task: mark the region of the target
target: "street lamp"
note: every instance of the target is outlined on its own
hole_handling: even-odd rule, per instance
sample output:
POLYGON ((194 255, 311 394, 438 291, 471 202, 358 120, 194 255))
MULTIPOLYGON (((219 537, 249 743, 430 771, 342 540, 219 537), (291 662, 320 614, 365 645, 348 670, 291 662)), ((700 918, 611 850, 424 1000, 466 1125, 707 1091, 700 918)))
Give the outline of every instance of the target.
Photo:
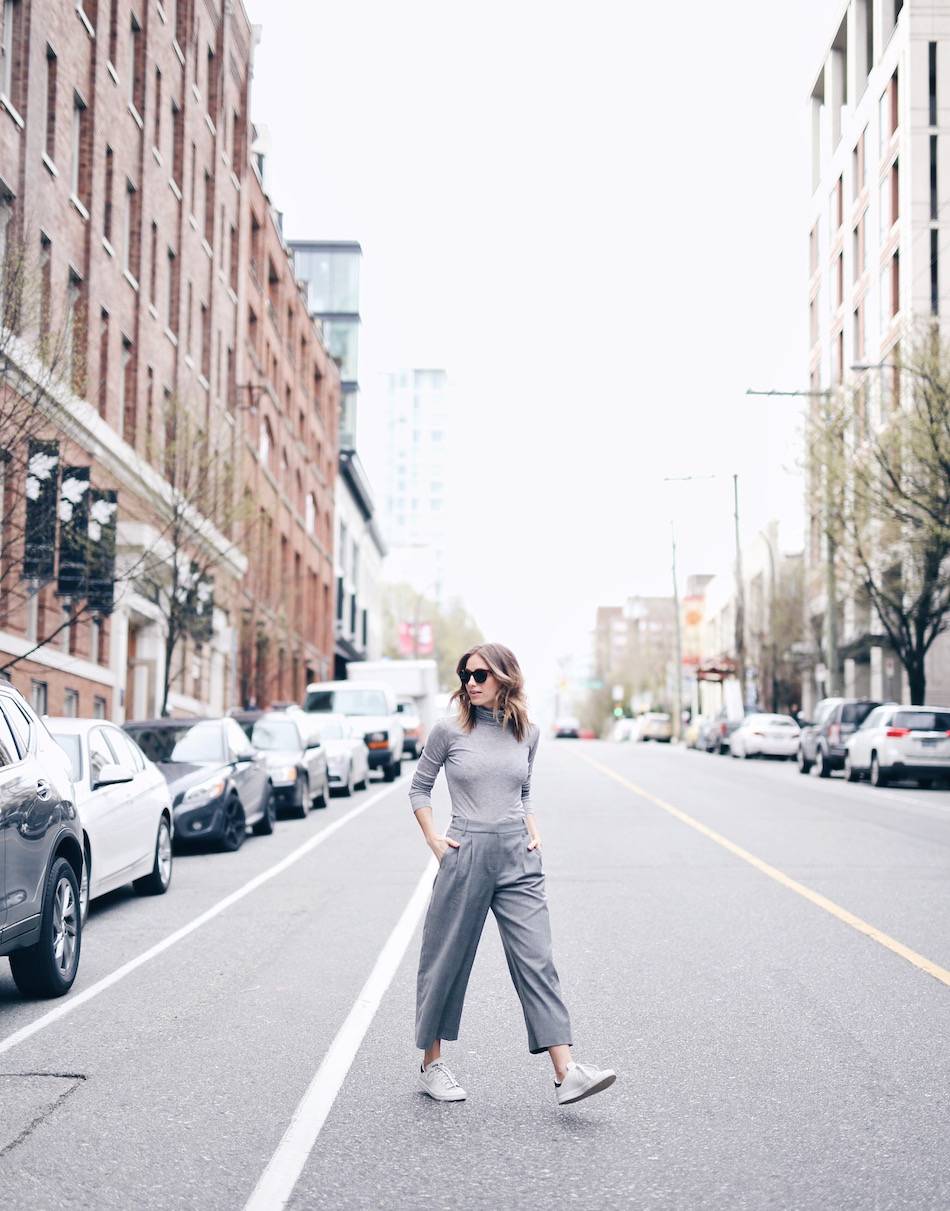
MULTIPOLYGON (((740 538, 738 487, 738 473, 733 473, 731 478, 733 482, 734 510, 736 597, 736 611, 734 640, 736 651, 737 672, 742 700, 744 705, 746 692, 745 679, 746 675, 745 660, 745 601, 740 538)), ((664 482, 685 482, 695 480, 723 479, 723 475, 715 474, 673 477, 664 477, 664 482)))
MULTIPOLYGON (((836 545, 831 537, 831 522, 832 508, 830 476, 826 473, 824 488, 825 538, 825 579, 826 583, 825 656, 827 675, 825 687, 825 696, 833 696, 836 691, 838 657, 836 569, 835 565, 836 545)), ((758 390, 747 388, 746 396, 818 398, 826 402, 832 398, 833 391, 829 389, 791 390, 758 390)), ((830 443, 830 419, 826 414, 824 418, 825 440, 830 443)))
POLYGON ((774 713, 777 709, 777 680, 776 676, 777 654, 777 643, 775 635, 776 564, 772 541, 764 528, 758 534, 764 541, 768 552, 770 571, 769 618, 770 648, 770 707, 774 713))

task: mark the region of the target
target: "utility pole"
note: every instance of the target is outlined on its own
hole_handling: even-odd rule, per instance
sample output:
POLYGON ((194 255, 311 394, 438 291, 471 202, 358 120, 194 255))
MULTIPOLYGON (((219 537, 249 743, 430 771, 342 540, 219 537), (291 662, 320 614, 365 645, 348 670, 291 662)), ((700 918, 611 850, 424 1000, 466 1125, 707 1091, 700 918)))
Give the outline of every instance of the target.
POLYGON ((674 668, 673 675, 673 736, 676 741, 681 740, 682 724, 682 644, 680 606, 678 590, 675 527, 671 520, 672 560, 672 574, 675 632, 674 668))
POLYGON ((825 654, 826 668, 825 697, 836 696, 838 686, 838 637, 837 614, 836 543, 832 535, 833 503, 832 460, 835 456, 831 410, 829 406, 830 396, 826 395, 823 404, 824 409, 823 422, 825 453, 823 504, 825 515, 825 583, 826 597, 825 620, 825 654))
POLYGON ((745 704, 746 692, 745 627, 745 604, 740 535, 738 489, 738 473, 732 475, 734 491, 734 505, 736 594, 735 641, 737 672, 743 705, 745 704))

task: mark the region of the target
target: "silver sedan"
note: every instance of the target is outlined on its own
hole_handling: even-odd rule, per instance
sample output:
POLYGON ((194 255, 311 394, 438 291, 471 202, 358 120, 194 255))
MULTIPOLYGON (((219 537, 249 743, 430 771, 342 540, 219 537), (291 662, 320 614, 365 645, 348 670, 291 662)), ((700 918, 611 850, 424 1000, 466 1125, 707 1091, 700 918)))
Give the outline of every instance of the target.
POLYGON ((354 722, 344 715, 323 712, 313 719, 326 755, 330 787, 341 791, 347 797, 357 789, 365 789, 369 773, 369 751, 366 745, 362 729, 358 727, 358 720, 354 722))

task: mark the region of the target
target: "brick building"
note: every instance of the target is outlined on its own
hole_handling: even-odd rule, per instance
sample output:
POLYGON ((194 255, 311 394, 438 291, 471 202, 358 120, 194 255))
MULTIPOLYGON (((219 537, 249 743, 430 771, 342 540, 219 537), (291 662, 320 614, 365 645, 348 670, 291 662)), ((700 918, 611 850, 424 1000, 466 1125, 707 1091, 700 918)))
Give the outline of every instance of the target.
MULTIPOLYGON (((325 488, 307 460, 323 465, 334 435, 308 414, 300 448, 282 437, 286 408, 331 407, 332 386, 316 386, 314 366, 332 384, 316 331, 277 339, 249 268, 255 239, 262 239, 286 297, 281 306, 296 311, 280 241, 249 160, 249 91, 252 33, 242 5, 229 0, 103 1, 4 0, 0 47, 0 252, 18 248, 40 294, 39 321, 66 336, 65 372, 42 396, 62 465, 89 465, 92 485, 118 492, 115 608, 108 619, 82 616, 57 639, 11 669, 14 684, 50 713, 103 714, 117 719, 152 714, 161 708, 166 668, 170 670, 169 711, 193 714, 221 711, 238 702, 238 634, 277 567, 255 563, 273 547, 246 547, 254 535, 242 506, 242 482, 266 508, 278 550, 301 515, 307 532, 308 492, 316 504, 313 539, 328 526, 325 488), (159 556, 167 562, 194 559, 213 569, 207 628, 181 639, 168 661, 165 573, 155 571, 159 556), (180 553, 170 547, 177 462, 181 451, 202 450, 216 481, 212 510, 201 510, 180 553), (258 467, 262 438, 256 419, 271 431, 276 464, 258 467), (267 325, 275 370, 254 363, 248 344, 264 353, 267 325), (259 334, 248 331, 254 309, 259 334), (309 485, 298 500, 297 482, 309 485)), ((6 592, 0 622, 0 652, 18 656, 32 646, 48 621, 81 604, 57 595, 55 583, 6 592)), ((327 611, 297 608, 283 625, 308 627, 306 653, 297 638, 285 650, 318 666, 317 651, 329 651, 327 611)), ((42 347, 38 325, 25 323, 12 347, 18 372, 28 375, 42 347)), ((323 568, 301 539, 294 548, 309 571, 323 568)), ((294 574, 294 557, 288 553, 280 583, 294 574)), ((5 493, 22 500, 22 485, 5 483, 5 493)))
POLYGON ((279 221, 262 184, 260 157, 253 157, 244 192, 248 248, 245 279, 245 340, 241 342, 239 365, 242 386, 243 484, 250 505, 247 550, 252 559, 242 599, 239 696, 242 703, 264 706, 275 700, 302 701, 307 682, 332 676, 334 596, 333 536, 337 443, 341 390, 339 367, 322 346, 320 324, 311 317, 304 290, 295 277, 292 257, 282 238, 279 221))

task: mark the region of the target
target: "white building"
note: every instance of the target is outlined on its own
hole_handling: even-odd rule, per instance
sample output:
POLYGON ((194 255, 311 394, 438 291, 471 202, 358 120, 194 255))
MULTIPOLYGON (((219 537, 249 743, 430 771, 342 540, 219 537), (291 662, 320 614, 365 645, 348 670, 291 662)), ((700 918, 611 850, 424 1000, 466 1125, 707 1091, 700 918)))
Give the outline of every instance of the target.
MULTIPOLYGON (((950 1, 940 0, 851 0, 839 10, 839 18, 811 91, 812 137, 809 306, 810 316, 809 383, 811 392, 832 390, 856 378, 855 364, 895 363, 902 328, 912 316, 943 316, 950 308, 950 249, 948 245, 950 180, 950 1)), ((902 698, 907 688, 899 661, 890 653, 867 603, 839 599, 836 604, 837 668, 825 667, 831 649, 825 570, 827 552, 822 523, 820 491, 812 485, 807 496, 806 599, 808 631, 818 639, 812 671, 802 687, 806 714, 816 697, 829 692, 902 698)), ((887 365, 867 373, 865 425, 877 425, 896 388, 898 372, 887 365)), ((950 698, 949 646, 944 636, 929 653, 928 691, 942 699, 950 698)))
POLYGON ((383 528, 390 552, 386 565, 386 578, 393 582, 406 580, 437 601, 443 594, 446 555, 448 546, 446 493, 449 475, 448 458, 448 432, 450 417, 447 374, 440 369, 411 369, 386 375, 384 430, 385 438, 383 500, 383 528))
POLYGON ((377 527, 368 483, 355 451, 340 451, 340 469, 335 492, 336 528, 335 554, 337 587, 336 600, 334 676, 340 679, 346 678, 346 665, 348 661, 380 658, 382 653, 381 608, 381 571, 386 549, 377 527))

